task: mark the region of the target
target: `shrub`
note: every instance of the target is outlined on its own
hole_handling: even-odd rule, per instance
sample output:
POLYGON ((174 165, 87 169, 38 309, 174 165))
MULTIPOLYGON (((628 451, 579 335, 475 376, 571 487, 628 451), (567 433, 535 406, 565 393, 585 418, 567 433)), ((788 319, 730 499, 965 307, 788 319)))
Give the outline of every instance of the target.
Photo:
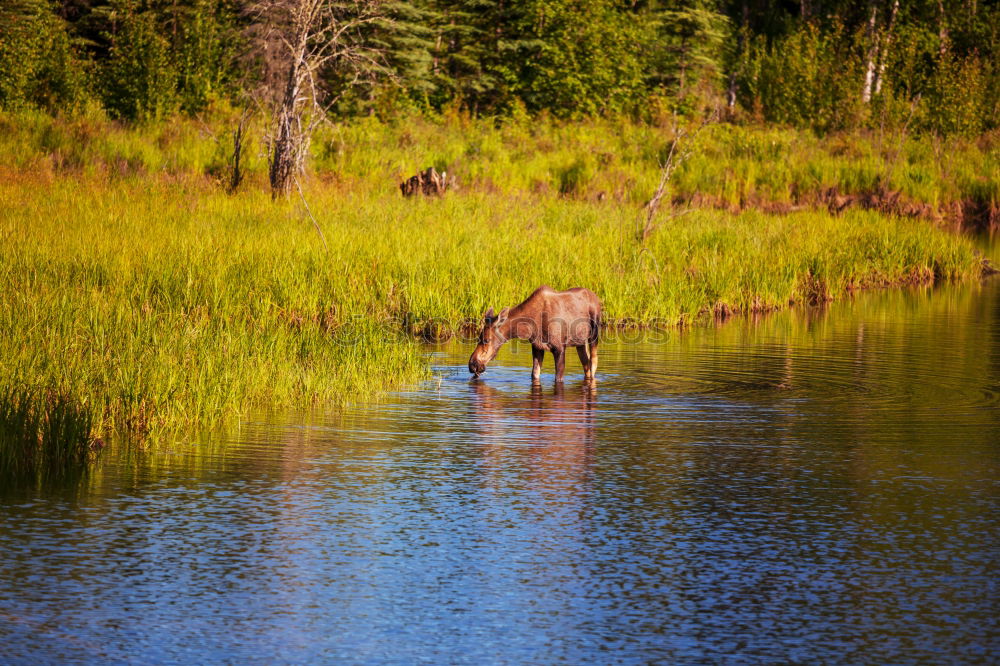
POLYGON ((105 106, 113 116, 131 120, 151 119, 164 116, 177 106, 176 94, 177 74, 170 58, 169 42, 159 33, 154 14, 127 9, 117 31, 113 36, 110 58, 103 71, 104 86, 103 99, 105 106))
POLYGON ((862 66, 857 54, 845 45, 850 43, 842 30, 822 32, 814 25, 808 24, 787 37, 769 44, 760 38, 751 45, 742 87, 751 107, 760 106, 766 120, 815 129, 824 132, 857 125, 863 114, 861 99, 862 66))
POLYGON ((87 68, 77 57, 71 46, 65 23, 52 13, 47 3, 40 0, 12 0, 0 4, 0 108, 9 109, 36 106, 52 111, 75 107, 85 98, 87 68))

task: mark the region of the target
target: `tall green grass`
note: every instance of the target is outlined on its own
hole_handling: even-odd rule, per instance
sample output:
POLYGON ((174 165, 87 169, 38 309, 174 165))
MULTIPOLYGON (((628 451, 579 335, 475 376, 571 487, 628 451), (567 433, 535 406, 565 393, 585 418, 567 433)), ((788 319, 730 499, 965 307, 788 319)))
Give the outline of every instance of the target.
POLYGON ((17 172, 0 184, 0 384, 12 388, 0 409, 18 411, 18 390, 37 395, 55 391, 81 412, 89 438, 121 434, 146 442, 173 428, 223 421, 256 406, 298 406, 363 398, 424 376, 428 372, 413 333, 446 334, 478 320, 485 307, 517 304, 537 285, 592 287, 604 300, 608 323, 674 325, 734 312, 760 311, 835 298, 862 287, 979 277, 983 265, 969 242, 916 221, 854 211, 839 217, 812 211, 783 216, 703 210, 673 217, 666 215, 644 245, 634 240, 640 215, 633 205, 470 191, 438 199, 403 200, 392 187, 380 194, 315 183, 305 191, 325 245, 298 201, 273 203, 265 192, 247 191, 231 198, 203 179, 53 177, 17 172))
POLYGON ((91 412, 71 398, 53 391, 36 391, 8 386, 0 394, 0 481, 7 486, 27 481, 36 483, 64 479, 85 468, 93 449, 101 444, 94 438, 91 412))
POLYGON ((114 435, 144 444, 174 429, 222 422, 254 407, 336 403, 373 395, 427 375, 417 336, 443 337, 474 324, 486 306, 514 305, 540 284, 591 287, 603 298, 609 325, 678 325, 713 317, 829 300, 866 287, 978 277, 983 264, 969 243, 924 223, 853 210, 838 217, 797 203, 818 204, 824 192, 857 193, 892 189, 939 209, 967 197, 995 210, 1000 196, 997 137, 948 142, 871 134, 820 138, 782 128, 708 127, 671 183, 671 198, 708 205, 690 210, 666 205, 651 236, 639 243, 640 205, 652 193, 673 135, 669 129, 612 118, 573 123, 477 120, 458 114, 383 122, 369 118, 322 130, 312 144, 312 172, 303 184, 319 234, 301 202, 269 200, 263 146, 252 139, 244 149, 247 184, 233 197, 224 193, 234 114, 221 107, 196 118, 129 127, 108 121, 98 110, 63 119, 32 112, 0 114, 0 151, 11 157, 0 173, 0 388, 0 460, 5 468, 34 475, 51 448, 76 465, 81 445, 114 435), (460 188, 443 199, 402 200, 395 184, 428 164, 456 175, 460 188), (789 215, 766 215, 764 202, 806 209, 789 215))
MULTIPOLYGON (((455 113, 442 116, 413 116, 386 123, 373 117, 322 128, 311 144, 314 179, 353 192, 383 193, 417 171, 431 165, 455 175, 463 190, 544 197, 599 198, 640 205, 651 196, 674 134, 672 129, 615 118, 563 123, 546 119, 475 119, 455 113)), ((835 134, 820 138, 808 132, 772 126, 759 127, 718 124, 701 133, 691 157, 679 167, 671 183, 671 197, 738 210, 769 205, 822 206, 831 190, 844 195, 884 192, 898 193, 908 202, 927 206, 933 215, 947 219, 956 203, 971 202, 986 210, 1000 211, 1000 135, 995 133, 974 139, 941 139, 932 135, 912 136, 900 131, 835 134)), ((194 118, 178 118, 168 123, 128 127, 109 121, 98 111, 62 119, 31 111, 0 114, 0 148, 14 168, 58 175, 67 173, 103 177, 203 175, 224 184, 236 121, 234 112, 221 107, 194 118)), ((248 189, 264 188, 266 180, 266 152, 260 140, 265 130, 257 117, 243 152, 248 189)))
POLYGON ((241 201, 161 184, 148 191, 142 183, 103 187, 62 180, 43 192, 23 185, 3 189, 0 229, 6 240, 0 254, 0 329, 4 384, 33 387, 62 386, 93 411, 97 432, 118 431, 143 436, 165 425, 217 420, 254 404, 339 400, 372 393, 422 375, 424 368, 412 343, 384 335, 385 329, 372 320, 353 316, 365 313, 359 302, 339 298, 329 288, 329 274, 343 270, 339 262, 317 248, 314 232, 258 196, 241 201))

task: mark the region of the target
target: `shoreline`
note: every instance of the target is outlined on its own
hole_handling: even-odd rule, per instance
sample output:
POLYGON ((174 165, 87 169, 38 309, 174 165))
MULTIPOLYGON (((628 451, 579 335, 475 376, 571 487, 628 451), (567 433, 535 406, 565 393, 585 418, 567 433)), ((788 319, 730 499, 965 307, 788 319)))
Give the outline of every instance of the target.
MULTIPOLYGON (((632 204, 596 203, 570 197, 521 197, 465 190, 437 199, 403 200, 397 193, 348 192, 314 183, 305 190, 316 226, 298 200, 272 202, 265 192, 246 191, 230 196, 210 186, 169 177, 106 179, 23 172, 1 184, 0 266, 0 352, 9 360, 0 377, 4 384, 64 400, 83 409, 91 429, 84 446, 119 435, 146 447, 170 431, 212 426, 262 406, 337 404, 351 396, 373 396, 427 375, 427 365, 417 348, 420 339, 442 339, 442 322, 466 331, 488 306, 515 305, 537 285, 588 286, 603 297, 607 323, 623 330, 662 324, 683 328, 840 299, 864 289, 977 280, 992 270, 969 238, 944 231, 926 222, 868 211, 767 213, 694 209, 682 216, 662 215, 645 242, 634 237, 640 212, 632 204), (400 323, 387 337, 384 322, 400 323)), ((0 425, 0 440, 44 439, 44 420, 0 425)), ((45 400, 30 408, 44 416, 45 400)))

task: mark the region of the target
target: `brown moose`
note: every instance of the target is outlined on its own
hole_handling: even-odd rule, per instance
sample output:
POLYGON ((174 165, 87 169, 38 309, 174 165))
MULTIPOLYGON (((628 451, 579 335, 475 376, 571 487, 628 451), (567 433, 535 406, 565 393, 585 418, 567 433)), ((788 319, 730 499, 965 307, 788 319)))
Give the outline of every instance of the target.
POLYGON ((555 360, 556 382, 563 381, 566 349, 575 346, 583 366, 585 379, 594 380, 597 367, 597 349, 601 316, 601 302, 591 290, 578 287, 559 292, 543 285, 535 290, 524 302, 512 308, 505 308, 496 316, 492 307, 484 314, 484 323, 477 346, 470 358, 468 366, 471 373, 476 377, 485 371, 487 364, 495 358, 501 346, 510 339, 515 338, 530 341, 533 357, 532 380, 539 380, 545 351, 551 352, 555 360))

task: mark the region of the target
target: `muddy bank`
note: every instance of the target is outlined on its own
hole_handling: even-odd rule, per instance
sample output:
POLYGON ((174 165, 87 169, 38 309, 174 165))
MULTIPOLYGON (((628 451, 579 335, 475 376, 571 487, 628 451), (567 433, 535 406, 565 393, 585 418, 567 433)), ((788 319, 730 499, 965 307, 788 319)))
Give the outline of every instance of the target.
POLYGON ((817 192, 793 193, 790 201, 772 201, 757 195, 748 196, 735 203, 717 195, 702 193, 678 196, 673 199, 674 206, 707 207, 725 210, 736 213, 752 209, 773 214, 785 214, 807 210, 827 210, 833 214, 839 214, 852 208, 874 211, 890 215, 928 220, 936 224, 970 232, 992 232, 1000 230, 1000 202, 970 198, 935 205, 915 200, 900 192, 880 186, 860 193, 844 193, 834 186, 817 192))

